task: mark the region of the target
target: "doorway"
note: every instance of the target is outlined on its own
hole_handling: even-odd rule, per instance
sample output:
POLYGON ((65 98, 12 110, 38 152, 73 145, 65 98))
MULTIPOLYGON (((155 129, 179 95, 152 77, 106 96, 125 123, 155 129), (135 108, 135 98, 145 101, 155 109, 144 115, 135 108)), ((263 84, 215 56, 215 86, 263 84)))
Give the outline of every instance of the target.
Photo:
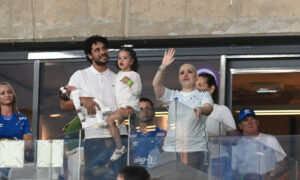
POLYGON ((230 107, 236 120, 240 109, 247 107, 254 109, 260 121, 259 131, 265 133, 275 135, 278 140, 288 155, 296 160, 300 160, 300 155, 297 153, 300 148, 300 144, 298 143, 300 131, 300 60, 300 55, 245 55, 241 56, 227 56, 222 58, 226 60, 226 90, 225 99, 226 105, 230 107))
POLYGON ((300 134, 300 69, 299 72, 295 69, 292 73, 286 70, 267 72, 265 70, 252 72, 243 70, 234 70, 232 76, 232 110, 235 115, 239 112, 240 109, 247 107, 254 109, 261 122, 260 127, 260 131, 270 134, 277 135, 293 135, 300 134))

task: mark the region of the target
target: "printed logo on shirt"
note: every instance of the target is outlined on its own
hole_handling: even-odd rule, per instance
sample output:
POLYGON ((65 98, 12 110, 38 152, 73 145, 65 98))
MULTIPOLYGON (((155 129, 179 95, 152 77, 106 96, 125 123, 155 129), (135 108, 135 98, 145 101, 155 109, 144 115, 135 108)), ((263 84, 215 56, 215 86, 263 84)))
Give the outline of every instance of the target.
POLYGON ((22 120, 26 120, 26 117, 19 117, 20 122, 22 120))
POLYGON ((135 160, 134 158, 134 163, 137 164, 144 164, 146 162, 146 158, 136 158, 135 160))
POLYGON ((134 147, 138 145, 138 141, 133 141, 132 144, 133 148, 134 147))
POLYGON ((152 164, 153 163, 153 159, 151 155, 147 155, 149 156, 146 158, 145 157, 139 158, 134 159, 134 163, 137 164, 145 164, 147 160, 148 165, 149 164, 152 164))
POLYGON ((137 134, 131 134, 131 138, 133 138, 137 137, 137 134))
POLYGON ((163 136, 164 138, 165 134, 166 133, 157 133, 157 136, 163 136))
POLYGON ((198 90, 198 91, 203 93, 208 91, 206 90, 198 90))

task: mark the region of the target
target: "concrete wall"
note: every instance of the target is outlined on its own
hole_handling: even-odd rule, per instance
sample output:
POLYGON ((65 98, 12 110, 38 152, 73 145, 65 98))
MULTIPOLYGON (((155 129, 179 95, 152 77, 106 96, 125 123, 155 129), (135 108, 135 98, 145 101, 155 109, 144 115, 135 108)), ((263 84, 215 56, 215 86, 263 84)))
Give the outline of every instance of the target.
POLYGON ((132 39, 175 38, 221 37, 240 36, 283 35, 300 35, 300 0, 252 0, 248 1, 244 0, 0 0, 0 42, 53 41, 66 41, 81 40, 86 37, 95 34, 105 35, 111 39, 132 39))

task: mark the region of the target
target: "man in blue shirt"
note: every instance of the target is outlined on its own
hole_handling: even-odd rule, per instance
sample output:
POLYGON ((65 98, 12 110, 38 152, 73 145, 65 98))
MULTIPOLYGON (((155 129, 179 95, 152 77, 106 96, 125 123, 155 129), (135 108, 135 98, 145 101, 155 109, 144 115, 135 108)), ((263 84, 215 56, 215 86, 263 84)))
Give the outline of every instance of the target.
POLYGON ((139 113, 138 124, 136 128, 130 135, 131 150, 130 157, 132 164, 145 167, 146 168, 151 168, 160 165, 160 155, 162 151, 162 147, 163 143, 166 133, 166 131, 159 128, 154 124, 153 120, 155 113, 152 101, 147 98, 141 98, 139 101, 139 105, 140 111, 139 113))

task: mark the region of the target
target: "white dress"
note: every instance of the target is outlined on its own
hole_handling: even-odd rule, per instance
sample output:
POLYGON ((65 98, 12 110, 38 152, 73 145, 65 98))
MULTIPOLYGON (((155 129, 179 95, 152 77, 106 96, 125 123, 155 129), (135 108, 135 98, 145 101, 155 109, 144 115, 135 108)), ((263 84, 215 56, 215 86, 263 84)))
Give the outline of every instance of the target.
POLYGON ((141 79, 139 74, 133 71, 127 72, 119 71, 116 78, 115 92, 116 96, 116 100, 118 108, 121 107, 131 106, 134 110, 138 110, 138 106, 140 95, 142 90, 142 86, 141 79), (129 78, 133 82, 132 87, 121 81, 125 76, 129 78))

